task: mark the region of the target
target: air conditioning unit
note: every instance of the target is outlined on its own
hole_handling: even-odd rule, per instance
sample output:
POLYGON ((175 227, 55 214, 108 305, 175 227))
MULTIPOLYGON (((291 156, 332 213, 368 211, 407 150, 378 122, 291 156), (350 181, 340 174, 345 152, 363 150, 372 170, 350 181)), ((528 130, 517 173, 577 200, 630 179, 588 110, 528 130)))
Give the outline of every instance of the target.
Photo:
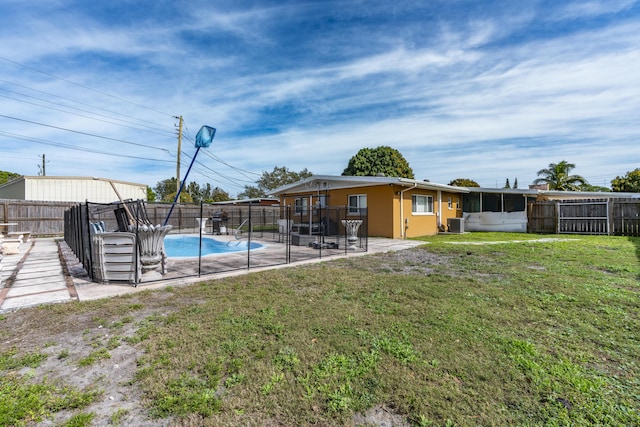
POLYGON ((448 232, 453 233, 461 234, 464 233, 464 218, 448 218, 447 220, 447 224, 448 232))

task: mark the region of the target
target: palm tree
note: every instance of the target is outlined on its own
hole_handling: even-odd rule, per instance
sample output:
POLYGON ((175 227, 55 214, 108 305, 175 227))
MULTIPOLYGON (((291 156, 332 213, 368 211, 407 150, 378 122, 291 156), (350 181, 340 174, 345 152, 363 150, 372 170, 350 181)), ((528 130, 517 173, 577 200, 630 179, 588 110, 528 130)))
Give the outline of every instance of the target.
POLYGON ((586 185, 587 183, 586 179, 579 175, 571 175, 569 174, 576 166, 563 160, 557 164, 553 163, 549 164, 548 168, 542 169, 537 172, 537 175, 541 177, 534 180, 534 184, 548 184, 550 190, 567 191, 578 191, 581 185, 586 185))

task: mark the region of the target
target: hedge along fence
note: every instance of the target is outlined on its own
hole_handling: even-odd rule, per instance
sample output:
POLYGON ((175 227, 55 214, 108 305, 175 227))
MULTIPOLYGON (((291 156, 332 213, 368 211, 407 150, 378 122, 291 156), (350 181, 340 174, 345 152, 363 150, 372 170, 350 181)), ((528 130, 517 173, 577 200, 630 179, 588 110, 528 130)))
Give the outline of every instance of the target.
POLYGON ((583 200, 545 201, 537 201, 529 205, 528 220, 528 231, 532 233, 583 234, 619 235, 624 236, 640 236, 640 199, 587 199, 583 200))

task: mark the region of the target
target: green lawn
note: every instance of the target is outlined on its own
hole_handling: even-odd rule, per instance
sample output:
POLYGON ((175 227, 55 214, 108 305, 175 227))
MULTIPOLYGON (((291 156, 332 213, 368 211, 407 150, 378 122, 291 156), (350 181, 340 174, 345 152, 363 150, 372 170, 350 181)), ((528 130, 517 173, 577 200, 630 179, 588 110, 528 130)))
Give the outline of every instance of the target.
MULTIPOLYGON (((141 388, 149 415, 158 419, 170 418, 181 425, 354 425, 370 408, 381 408, 395 420, 418 426, 531 425, 589 426, 594 425, 640 425, 640 238, 473 233, 424 238, 425 246, 402 252, 349 258, 331 262, 251 274, 245 276, 88 303, 63 304, 3 315, 0 324, 36 324, 42 317, 39 327, 47 328, 51 324, 92 328, 99 324, 116 336, 125 324, 133 325, 133 333, 123 335, 118 344, 143 349, 136 372, 126 387, 141 388), (475 245, 463 242, 528 241, 475 245), (530 241, 541 238, 561 238, 567 241, 530 241)), ((0 397, 19 405, 46 399, 32 384, 46 384, 47 379, 26 375, 24 366, 37 366, 47 352, 26 343, 3 349, 0 355, 0 397)), ((56 389, 59 396, 72 395, 83 404, 76 410, 91 422, 91 407, 96 390, 56 389)), ((13 423, 55 416, 56 407, 35 406, 39 412, 14 414, 13 423)), ((92 348, 92 364, 104 363, 117 345, 106 340, 92 348)), ((68 353, 58 355, 61 364, 89 363, 86 357, 75 360, 68 353)), ((2 328, 1 342, 13 340, 12 332, 2 328)), ((79 328, 78 342, 89 341, 79 328)))

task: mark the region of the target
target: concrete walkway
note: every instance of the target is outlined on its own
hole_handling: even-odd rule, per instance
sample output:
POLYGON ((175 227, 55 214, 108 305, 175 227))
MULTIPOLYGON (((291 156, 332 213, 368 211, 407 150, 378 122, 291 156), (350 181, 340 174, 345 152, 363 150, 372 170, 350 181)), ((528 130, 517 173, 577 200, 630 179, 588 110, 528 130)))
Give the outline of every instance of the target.
POLYGON ((15 310, 21 308, 45 304, 79 300, 90 300, 137 292, 150 289, 157 289, 169 286, 177 286, 209 280, 235 276, 270 269, 285 268, 293 266, 327 261, 333 259, 408 249, 425 244, 425 242, 376 238, 368 238, 368 252, 356 252, 293 263, 260 268, 244 269, 221 273, 141 284, 137 287, 126 284, 100 284, 91 282, 84 270, 64 241, 51 238, 37 238, 21 245, 19 255, 5 255, 0 262, 0 276, 2 280, 0 288, 0 312, 15 310))
POLYGON ((63 302, 77 299, 77 294, 73 286, 73 281, 64 273, 62 264, 60 260, 58 244, 54 239, 34 239, 30 242, 22 243, 20 249, 20 253, 13 255, 5 255, 1 262, 2 268, 1 272, 2 284, 0 291, 0 312, 30 306, 48 303, 63 302))

